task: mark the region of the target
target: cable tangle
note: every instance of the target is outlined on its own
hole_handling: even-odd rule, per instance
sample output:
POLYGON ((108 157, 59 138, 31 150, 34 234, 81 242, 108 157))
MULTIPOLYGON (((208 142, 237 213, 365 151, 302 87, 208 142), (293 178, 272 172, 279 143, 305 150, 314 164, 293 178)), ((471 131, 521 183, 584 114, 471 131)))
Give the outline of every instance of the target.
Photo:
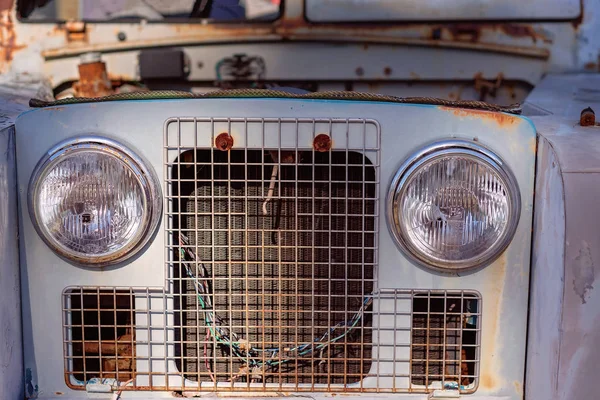
MULTIPOLYGON (((235 380, 244 376, 249 376, 254 380, 259 380, 268 369, 272 369, 291 362, 299 358, 304 358, 313 354, 319 354, 321 359, 323 354, 332 345, 349 335, 364 317, 366 310, 372 305, 373 299, 372 294, 366 295, 359 310, 348 320, 339 322, 324 332, 321 336, 315 337, 313 341, 296 346, 283 348, 277 347, 263 348, 257 347, 226 326, 221 317, 214 312, 211 296, 208 271, 205 265, 196 255, 191 248, 189 239, 183 233, 179 233, 179 258, 188 277, 193 283, 199 304, 202 310, 207 330, 207 341, 212 338, 220 346, 237 358, 242 364, 238 373, 230 380, 235 380), (195 269, 198 274, 193 274, 195 269)), ((212 380, 217 382, 207 361, 206 365, 212 380)), ((307 363, 315 360, 312 358, 306 360, 307 363)), ((206 360, 206 346, 206 342, 204 352, 206 360)))

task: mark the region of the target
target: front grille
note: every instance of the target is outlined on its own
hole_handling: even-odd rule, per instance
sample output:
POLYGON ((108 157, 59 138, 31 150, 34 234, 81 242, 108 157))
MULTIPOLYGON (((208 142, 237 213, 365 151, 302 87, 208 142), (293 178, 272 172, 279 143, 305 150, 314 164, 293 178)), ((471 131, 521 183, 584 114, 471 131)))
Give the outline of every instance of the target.
MULTIPOLYGON (((278 386, 317 385, 347 385, 360 382, 369 371, 371 364, 371 320, 360 313, 372 299, 377 240, 378 184, 378 133, 374 124, 363 120, 278 120, 223 120, 228 125, 218 126, 220 120, 194 120, 196 141, 205 135, 218 148, 181 145, 186 140, 177 134, 177 151, 170 174, 173 222, 171 235, 175 246, 185 244, 185 254, 174 253, 173 284, 178 297, 174 306, 182 311, 174 318, 183 329, 176 331, 176 340, 185 344, 179 349, 178 367, 188 380, 204 382, 244 382, 278 386), (221 150, 218 143, 223 134, 234 144, 228 151, 221 150), (199 341, 212 340, 211 345, 198 346, 199 341), (260 146, 243 146, 254 142, 260 146)), ((191 122, 178 120, 180 132, 191 122)))
POLYGON ((166 279, 164 289, 77 287, 63 291, 65 376, 70 387, 82 390, 88 382, 103 382, 118 390, 309 392, 429 392, 438 388, 456 387, 463 393, 473 392, 478 384, 481 297, 477 292, 463 291, 389 289, 375 280, 378 265, 380 134, 377 123, 366 120, 260 119, 205 119, 181 118, 168 121, 165 128, 165 245, 166 279))

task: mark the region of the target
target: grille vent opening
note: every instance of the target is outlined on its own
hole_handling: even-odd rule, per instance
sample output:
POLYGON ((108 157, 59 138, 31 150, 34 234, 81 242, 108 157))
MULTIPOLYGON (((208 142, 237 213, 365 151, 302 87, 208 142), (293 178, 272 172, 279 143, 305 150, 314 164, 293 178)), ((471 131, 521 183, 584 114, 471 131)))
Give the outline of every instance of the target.
POLYGON ((474 294, 460 293, 447 295, 432 293, 416 294, 413 300, 411 354, 411 384, 428 387, 433 384, 440 383, 445 387, 459 388, 463 391, 473 386, 478 375, 479 343, 479 316, 480 299, 474 294))
POLYGON ((93 378, 108 378, 123 382, 131 380, 135 375, 135 320, 133 308, 134 298, 130 291, 105 289, 79 289, 69 289, 62 295, 65 302, 66 322, 67 370, 73 379, 84 383, 93 378))
POLYGON ((371 312, 364 312, 358 322, 354 319, 373 290, 376 237, 376 197, 375 170, 368 159, 359 152, 349 151, 324 152, 244 149, 231 151, 193 150, 181 154, 180 160, 196 161, 173 169, 174 197, 181 199, 173 204, 175 235, 184 234, 197 261, 191 279, 180 258, 175 274, 176 310, 175 325, 183 328, 176 331, 178 366, 186 378, 193 381, 243 382, 269 384, 352 384, 360 381, 371 369, 371 312), (236 336, 241 357, 217 341, 210 331, 217 323, 210 323, 195 290, 199 270, 205 271, 207 291, 219 327, 236 336), (325 348, 306 351, 314 342, 327 334, 344 336, 325 348), (244 357, 256 359, 260 367, 244 362, 244 357), (278 171, 273 185, 273 168, 277 165, 278 171), (245 348, 258 348, 248 356, 245 348))

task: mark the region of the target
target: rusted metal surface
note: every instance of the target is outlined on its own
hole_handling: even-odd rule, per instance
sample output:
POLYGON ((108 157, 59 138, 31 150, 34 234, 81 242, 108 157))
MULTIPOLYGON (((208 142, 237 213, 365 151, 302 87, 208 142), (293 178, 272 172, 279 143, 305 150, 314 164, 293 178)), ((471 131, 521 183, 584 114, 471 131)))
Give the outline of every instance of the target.
MULTIPOLYGON (((74 71, 62 78, 73 64, 53 63, 42 66, 52 60, 65 60, 89 51, 125 52, 158 46, 180 46, 204 44, 289 42, 294 41, 314 42, 375 43, 400 46, 416 46, 425 48, 460 49, 475 52, 465 57, 482 52, 517 57, 510 65, 517 63, 529 63, 528 59, 541 60, 535 68, 539 73, 528 73, 525 81, 535 84, 545 71, 592 69, 592 64, 598 64, 598 49, 594 47, 592 38, 598 37, 598 28, 594 28, 593 20, 597 20, 597 7, 583 6, 593 0, 581 0, 580 22, 573 25, 571 21, 551 22, 506 23, 483 21, 479 23, 424 23, 418 22, 399 24, 366 22, 359 24, 344 22, 337 24, 328 23, 312 24, 304 18, 304 0, 289 0, 286 4, 283 16, 275 23, 209 24, 147 24, 115 22, 93 23, 70 22, 65 24, 23 23, 11 24, 16 20, 14 11, 5 10, 12 18, 4 24, 4 30, 12 24, 16 36, 12 36, 9 29, 2 39, 4 56, 0 53, 0 72, 5 72, 12 66, 15 53, 20 55, 15 72, 27 74, 45 74, 56 85, 75 80, 74 71), (44 57, 39 59, 40 51, 44 57)), ((135 70, 122 65, 135 64, 135 54, 111 53, 117 61, 109 64, 116 74, 135 76, 135 70)), ((466 78, 445 64, 428 67, 423 79, 442 79, 442 75, 451 75, 453 80, 466 78)), ((510 66, 498 66, 498 70, 491 75, 486 73, 487 79, 503 71, 506 80, 524 78, 509 72, 510 66)), ((397 71, 397 67, 393 65, 393 79, 414 79, 397 71)), ((390 79, 391 75, 379 68, 382 79, 390 79)), ((521 71, 530 67, 522 64, 521 71)), ((365 78, 369 72, 365 64, 365 78)))
POLYGON ((62 29, 65 33, 67 41, 70 42, 85 42, 87 39, 86 23, 79 21, 68 21, 63 25, 62 29))
POLYGON ((472 110, 455 108, 440 106, 440 109, 450 112, 460 118, 479 119, 487 123, 493 124, 503 129, 514 129, 523 122, 523 119, 511 114, 478 110, 472 110))
POLYGON ((95 97, 106 96, 114 93, 111 80, 109 78, 106 69, 106 64, 101 61, 91 62, 81 63, 78 67, 80 79, 73 86, 76 97, 95 97))
POLYGON ((305 19, 303 1, 287 1, 284 13, 280 19, 273 23, 231 24, 173 24, 165 25, 147 24, 141 31, 138 24, 88 24, 86 43, 68 44, 60 48, 45 49, 44 54, 45 58, 55 58, 76 55, 86 52, 110 50, 129 50, 168 44, 175 45, 228 42, 276 41, 291 40, 369 42, 470 49, 476 51, 493 51, 530 57, 549 58, 549 45, 553 38, 528 24, 511 24, 507 27, 499 23, 466 24, 462 23, 432 24, 400 24, 366 22, 362 24, 344 23, 328 23, 312 24, 305 19), (119 34, 127 36, 127 40, 123 41, 119 39, 119 34))
POLYGON ((221 132, 215 139, 215 147, 220 150, 223 151, 230 151, 234 144, 234 140, 233 138, 230 134, 226 132, 221 132))
POLYGON ((594 126, 596 125, 595 114, 594 110, 590 107, 588 107, 583 110, 582 111, 580 117, 580 125, 583 126, 594 126))
POLYGON ((319 134, 314 138, 313 143, 313 147, 315 151, 320 152, 326 152, 330 150, 331 150, 332 144, 331 138, 326 134, 319 134))
POLYGON ((83 351, 84 357, 101 358, 103 378, 117 378, 117 372, 119 380, 125 380, 132 379, 135 374, 135 339, 133 334, 126 334, 119 337, 114 341, 104 341, 100 342, 96 341, 89 342, 85 342, 83 351))
MULTIPOLYGON (((8 64, 13 60, 14 52, 25 48, 25 45, 17 43, 15 28, 13 20, 13 16, 10 10, 2 10, 0 13, 0 67, 9 65, 8 64)), ((0 72, 2 72, 1 67, 0 72)))
POLYGON ((475 90, 479 92, 479 100, 483 102, 488 95, 495 97, 498 90, 502 87, 503 79, 504 77, 502 73, 498 74, 494 81, 489 81, 484 79, 483 74, 479 73, 475 77, 475 81, 474 86, 475 90))
POLYGON ((13 0, 0 0, 0 11, 10 10, 12 8, 13 4, 13 0))

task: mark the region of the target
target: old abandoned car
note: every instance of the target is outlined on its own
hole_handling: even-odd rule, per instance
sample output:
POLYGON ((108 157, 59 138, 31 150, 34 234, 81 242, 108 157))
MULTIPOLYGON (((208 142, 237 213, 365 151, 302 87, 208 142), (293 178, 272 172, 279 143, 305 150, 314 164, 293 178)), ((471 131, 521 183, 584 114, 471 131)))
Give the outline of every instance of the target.
POLYGON ((596 281, 600 259, 600 131, 594 111, 600 109, 600 4, 592 0, 475 1, 315 0, 148 0, 72 1, 23 0, 0 2, 1 33, 0 222, 0 338, 0 383, 2 398, 77 399, 100 398, 261 397, 445 399, 596 399, 596 367, 600 360, 600 297, 596 281))

